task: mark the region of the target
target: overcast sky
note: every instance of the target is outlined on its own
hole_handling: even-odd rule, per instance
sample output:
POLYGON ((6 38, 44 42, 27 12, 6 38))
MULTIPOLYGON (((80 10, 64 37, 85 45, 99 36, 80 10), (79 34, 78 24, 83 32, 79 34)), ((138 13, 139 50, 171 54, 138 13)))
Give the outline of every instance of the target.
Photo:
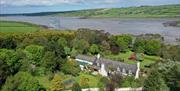
POLYGON ((124 7, 134 6, 149 5, 157 5, 174 4, 180 4, 180 0, 0 0, 0 13, 25 13, 40 12, 57 11, 63 11, 78 10, 83 9, 100 8, 107 8, 124 7))

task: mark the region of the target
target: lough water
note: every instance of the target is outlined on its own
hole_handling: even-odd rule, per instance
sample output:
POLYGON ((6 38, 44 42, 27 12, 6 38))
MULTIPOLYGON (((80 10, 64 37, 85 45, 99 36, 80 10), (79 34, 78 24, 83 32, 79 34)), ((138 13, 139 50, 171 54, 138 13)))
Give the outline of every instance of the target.
POLYGON ((79 28, 84 28, 97 29, 104 30, 107 32, 114 34, 132 34, 136 35, 143 34, 147 33, 160 34, 165 37, 165 41, 168 43, 175 43, 176 39, 176 38, 180 38, 180 27, 166 27, 161 23, 164 23, 170 21, 180 21, 180 18, 171 18, 167 19, 163 18, 141 18, 135 19, 137 18, 115 19, 80 19, 76 17, 55 17, 45 16, 41 17, 35 16, 36 17, 22 16, 12 16, 10 17, 0 17, 0 21, 1 20, 22 21, 27 22, 43 25, 50 27, 54 29, 71 29, 75 30, 79 28))

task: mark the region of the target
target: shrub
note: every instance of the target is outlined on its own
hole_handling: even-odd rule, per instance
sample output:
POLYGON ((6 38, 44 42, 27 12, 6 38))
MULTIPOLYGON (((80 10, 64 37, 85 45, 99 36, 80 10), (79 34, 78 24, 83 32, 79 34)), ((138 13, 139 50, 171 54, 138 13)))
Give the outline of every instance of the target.
POLYGON ((72 91, 82 91, 80 85, 78 83, 74 83, 72 89, 72 91))

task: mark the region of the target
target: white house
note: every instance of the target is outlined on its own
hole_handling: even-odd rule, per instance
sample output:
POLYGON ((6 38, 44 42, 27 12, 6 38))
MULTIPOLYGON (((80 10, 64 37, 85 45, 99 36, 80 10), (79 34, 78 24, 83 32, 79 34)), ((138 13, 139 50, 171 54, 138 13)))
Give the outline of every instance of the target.
POLYGON ((88 65, 95 69, 97 72, 103 76, 108 76, 112 74, 117 73, 124 75, 132 75, 136 77, 134 78, 139 78, 140 66, 140 62, 137 62, 137 65, 133 65, 124 63, 122 62, 114 61, 100 57, 99 53, 98 55, 94 57, 92 56, 80 55, 76 56, 76 59, 74 59, 80 63, 81 70, 83 70, 86 65, 88 65))

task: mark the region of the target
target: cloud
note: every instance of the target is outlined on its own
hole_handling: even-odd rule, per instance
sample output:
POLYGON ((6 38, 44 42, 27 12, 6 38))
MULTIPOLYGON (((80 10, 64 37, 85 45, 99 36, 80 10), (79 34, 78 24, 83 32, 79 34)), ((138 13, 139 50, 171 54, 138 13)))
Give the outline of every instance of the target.
POLYGON ((80 4, 87 3, 85 4, 92 3, 96 4, 100 3, 98 4, 103 3, 115 3, 120 1, 122 0, 0 0, 0 5, 6 5, 19 6, 23 6, 30 5, 37 6, 41 5, 50 6, 54 5, 67 4, 80 4))

